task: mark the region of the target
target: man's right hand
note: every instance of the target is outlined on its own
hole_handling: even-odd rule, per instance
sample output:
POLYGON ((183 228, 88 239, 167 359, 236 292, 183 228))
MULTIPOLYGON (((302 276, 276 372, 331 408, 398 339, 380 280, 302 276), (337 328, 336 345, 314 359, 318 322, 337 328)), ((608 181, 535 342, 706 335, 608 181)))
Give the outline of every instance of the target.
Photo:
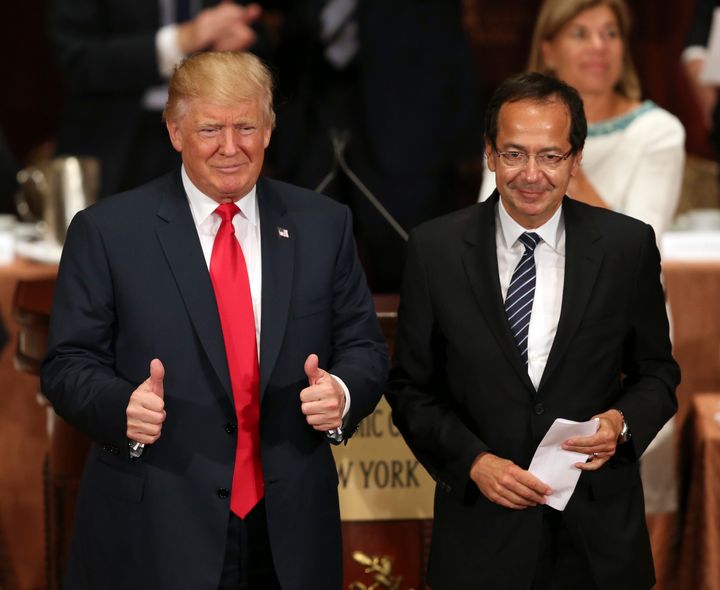
POLYGON ((162 427, 166 414, 164 407, 164 391, 163 387, 164 369, 162 362, 158 359, 153 359, 150 364, 150 376, 132 393, 126 410, 127 420, 127 439, 144 444, 151 444, 157 441, 160 436, 162 427))
POLYGON ((491 501, 502 506, 513 509, 523 509, 546 503, 546 496, 552 493, 552 489, 527 471, 510 461, 487 452, 479 454, 470 470, 470 476, 484 495, 491 501))
POLYGON ((216 6, 204 9, 193 19, 178 26, 178 43, 182 52, 187 55, 200 50, 211 49, 219 51, 235 51, 248 49, 255 41, 256 35, 251 26, 261 15, 263 9, 257 4, 250 4, 246 6, 238 5, 229 0, 224 0, 216 6))

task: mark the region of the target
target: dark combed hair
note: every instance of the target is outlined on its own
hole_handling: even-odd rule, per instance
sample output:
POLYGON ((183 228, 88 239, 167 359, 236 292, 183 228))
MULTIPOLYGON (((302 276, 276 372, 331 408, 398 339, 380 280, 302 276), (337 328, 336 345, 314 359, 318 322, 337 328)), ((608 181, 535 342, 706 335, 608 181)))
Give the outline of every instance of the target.
POLYGON ((535 72, 530 72, 511 76, 501 83, 492 95, 486 111, 485 122, 485 136, 492 146, 496 147, 499 113, 503 104, 525 100, 537 102, 560 102, 566 106, 571 117, 571 124, 568 138, 571 145, 571 153, 575 154, 582 150, 587 136, 587 124, 582 100, 576 90, 558 79, 547 75, 535 72))

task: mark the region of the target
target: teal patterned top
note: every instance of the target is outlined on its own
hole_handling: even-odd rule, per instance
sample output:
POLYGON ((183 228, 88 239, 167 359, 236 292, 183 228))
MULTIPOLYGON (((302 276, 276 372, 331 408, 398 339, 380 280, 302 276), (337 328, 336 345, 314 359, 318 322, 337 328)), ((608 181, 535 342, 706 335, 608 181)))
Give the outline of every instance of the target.
POLYGON ((588 124, 588 137, 595 137, 610 134, 625 129, 637 118, 649 110, 658 107, 655 103, 649 100, 647 100, 635 109, 624 115, 606 120, 598 123, 588 124))

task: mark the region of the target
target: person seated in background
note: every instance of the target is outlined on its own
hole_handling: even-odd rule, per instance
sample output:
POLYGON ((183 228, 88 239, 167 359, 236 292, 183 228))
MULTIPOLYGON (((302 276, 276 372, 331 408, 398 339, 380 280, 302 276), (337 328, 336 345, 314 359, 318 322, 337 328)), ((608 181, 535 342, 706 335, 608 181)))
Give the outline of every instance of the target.
POLYGON ((686 46, 682 55, 684 67, 701 110, 703 124, 708 133, 718 160, 720 160, 720 103, 718 99, 718 86, 704 80, 702 75, 708 55, 709 38, 715 9, 720 8, 720 0, 696 0, 695 5, 695 11, 686 40, 686 46))
MULTIPOLYGON (((588 134, 581 167, 569 185, 568 194, 575 199, 620 212, 644 221, 652 226, 658 239, 668 227, 675 213, 680 195, 685 154, 684 147, 685 131, 678 119, 649 100, 641 101, 641 89, 629 49, 630 13, 624 0, 546 0, 541 7, 536 23, 530 55, 528 70, 553 75, 577 89, 583 101, 588 125, 588 134)), ((495 187, 495 176, 486 170, 481 191, 481 200, 487 199, 495 187)))
POLYGON ((161 114, 167 100, 167 82, 176 64, 185 56, 201 50, 245 50, 255 43, 256 35, 250 25, 258 19, 262 10, 256 3, 245 6, 226 1, 157 0, 53 0, 50 7, 49 32, 66 88, 66 97, 57 137, 57 155, 95 156, 101 161, 101 196, 106 196, 144 183, 178 166, 180 156, 171 148, 161 114))

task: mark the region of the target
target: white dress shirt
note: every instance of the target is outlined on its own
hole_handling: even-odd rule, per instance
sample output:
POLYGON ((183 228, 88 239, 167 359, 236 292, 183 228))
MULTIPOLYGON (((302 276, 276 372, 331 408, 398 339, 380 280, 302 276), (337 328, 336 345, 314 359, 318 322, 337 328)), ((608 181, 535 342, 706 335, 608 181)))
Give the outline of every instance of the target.
POLYGON ((526 229, 519 225, 507 212, 500 200, 496 210, 496 247, 499 275, 502 297, 505 300, 513 272, 526 249, 518 239, 523 232, 533 232, 539 235, 541 239, 535 250, 536 276, 536 285, 529 327, 528 344, 528 374, 534 386, 538 388, 556 333, 561 309, 564 281, 565 259, 565 229, 561 206, 545 224, 535 229, 526 229))
MULTIPOLYGON (((241 211, 232 218, 236 237, 241 246, 247 267, 255 322, 256 335, 259 355, 260 345, 262 274, 261 236, 255 186, 248 194, 235 203, 241 211)), ((191 182, 183 165, 181 174, 183 183, 208 269, 210 268, 210 262, 214 241, 221 224, 221 216, 213 214, 219 203, 204 194, 191 182)))
MULTIPOLYGON (((260 222, 255 185, 250 192, 235 203, 241 211, 233 217, 235 235, 241 246, 246 263, 249 279, 255 324, 258 358, 260 354, 262 283, 262 256, 260 222)), ((208 269, 209 270, 213 244, 221 223, 221 217, 213 213, 218 206, 217 202, 200 191, 189 178, 183 164, 181 172, 182 180, 208 269)), ((351 404, 350 392, 341 378, 330 374, 341 386, 345 395, 345 404, 343 418, 347 415, 351 404)))

